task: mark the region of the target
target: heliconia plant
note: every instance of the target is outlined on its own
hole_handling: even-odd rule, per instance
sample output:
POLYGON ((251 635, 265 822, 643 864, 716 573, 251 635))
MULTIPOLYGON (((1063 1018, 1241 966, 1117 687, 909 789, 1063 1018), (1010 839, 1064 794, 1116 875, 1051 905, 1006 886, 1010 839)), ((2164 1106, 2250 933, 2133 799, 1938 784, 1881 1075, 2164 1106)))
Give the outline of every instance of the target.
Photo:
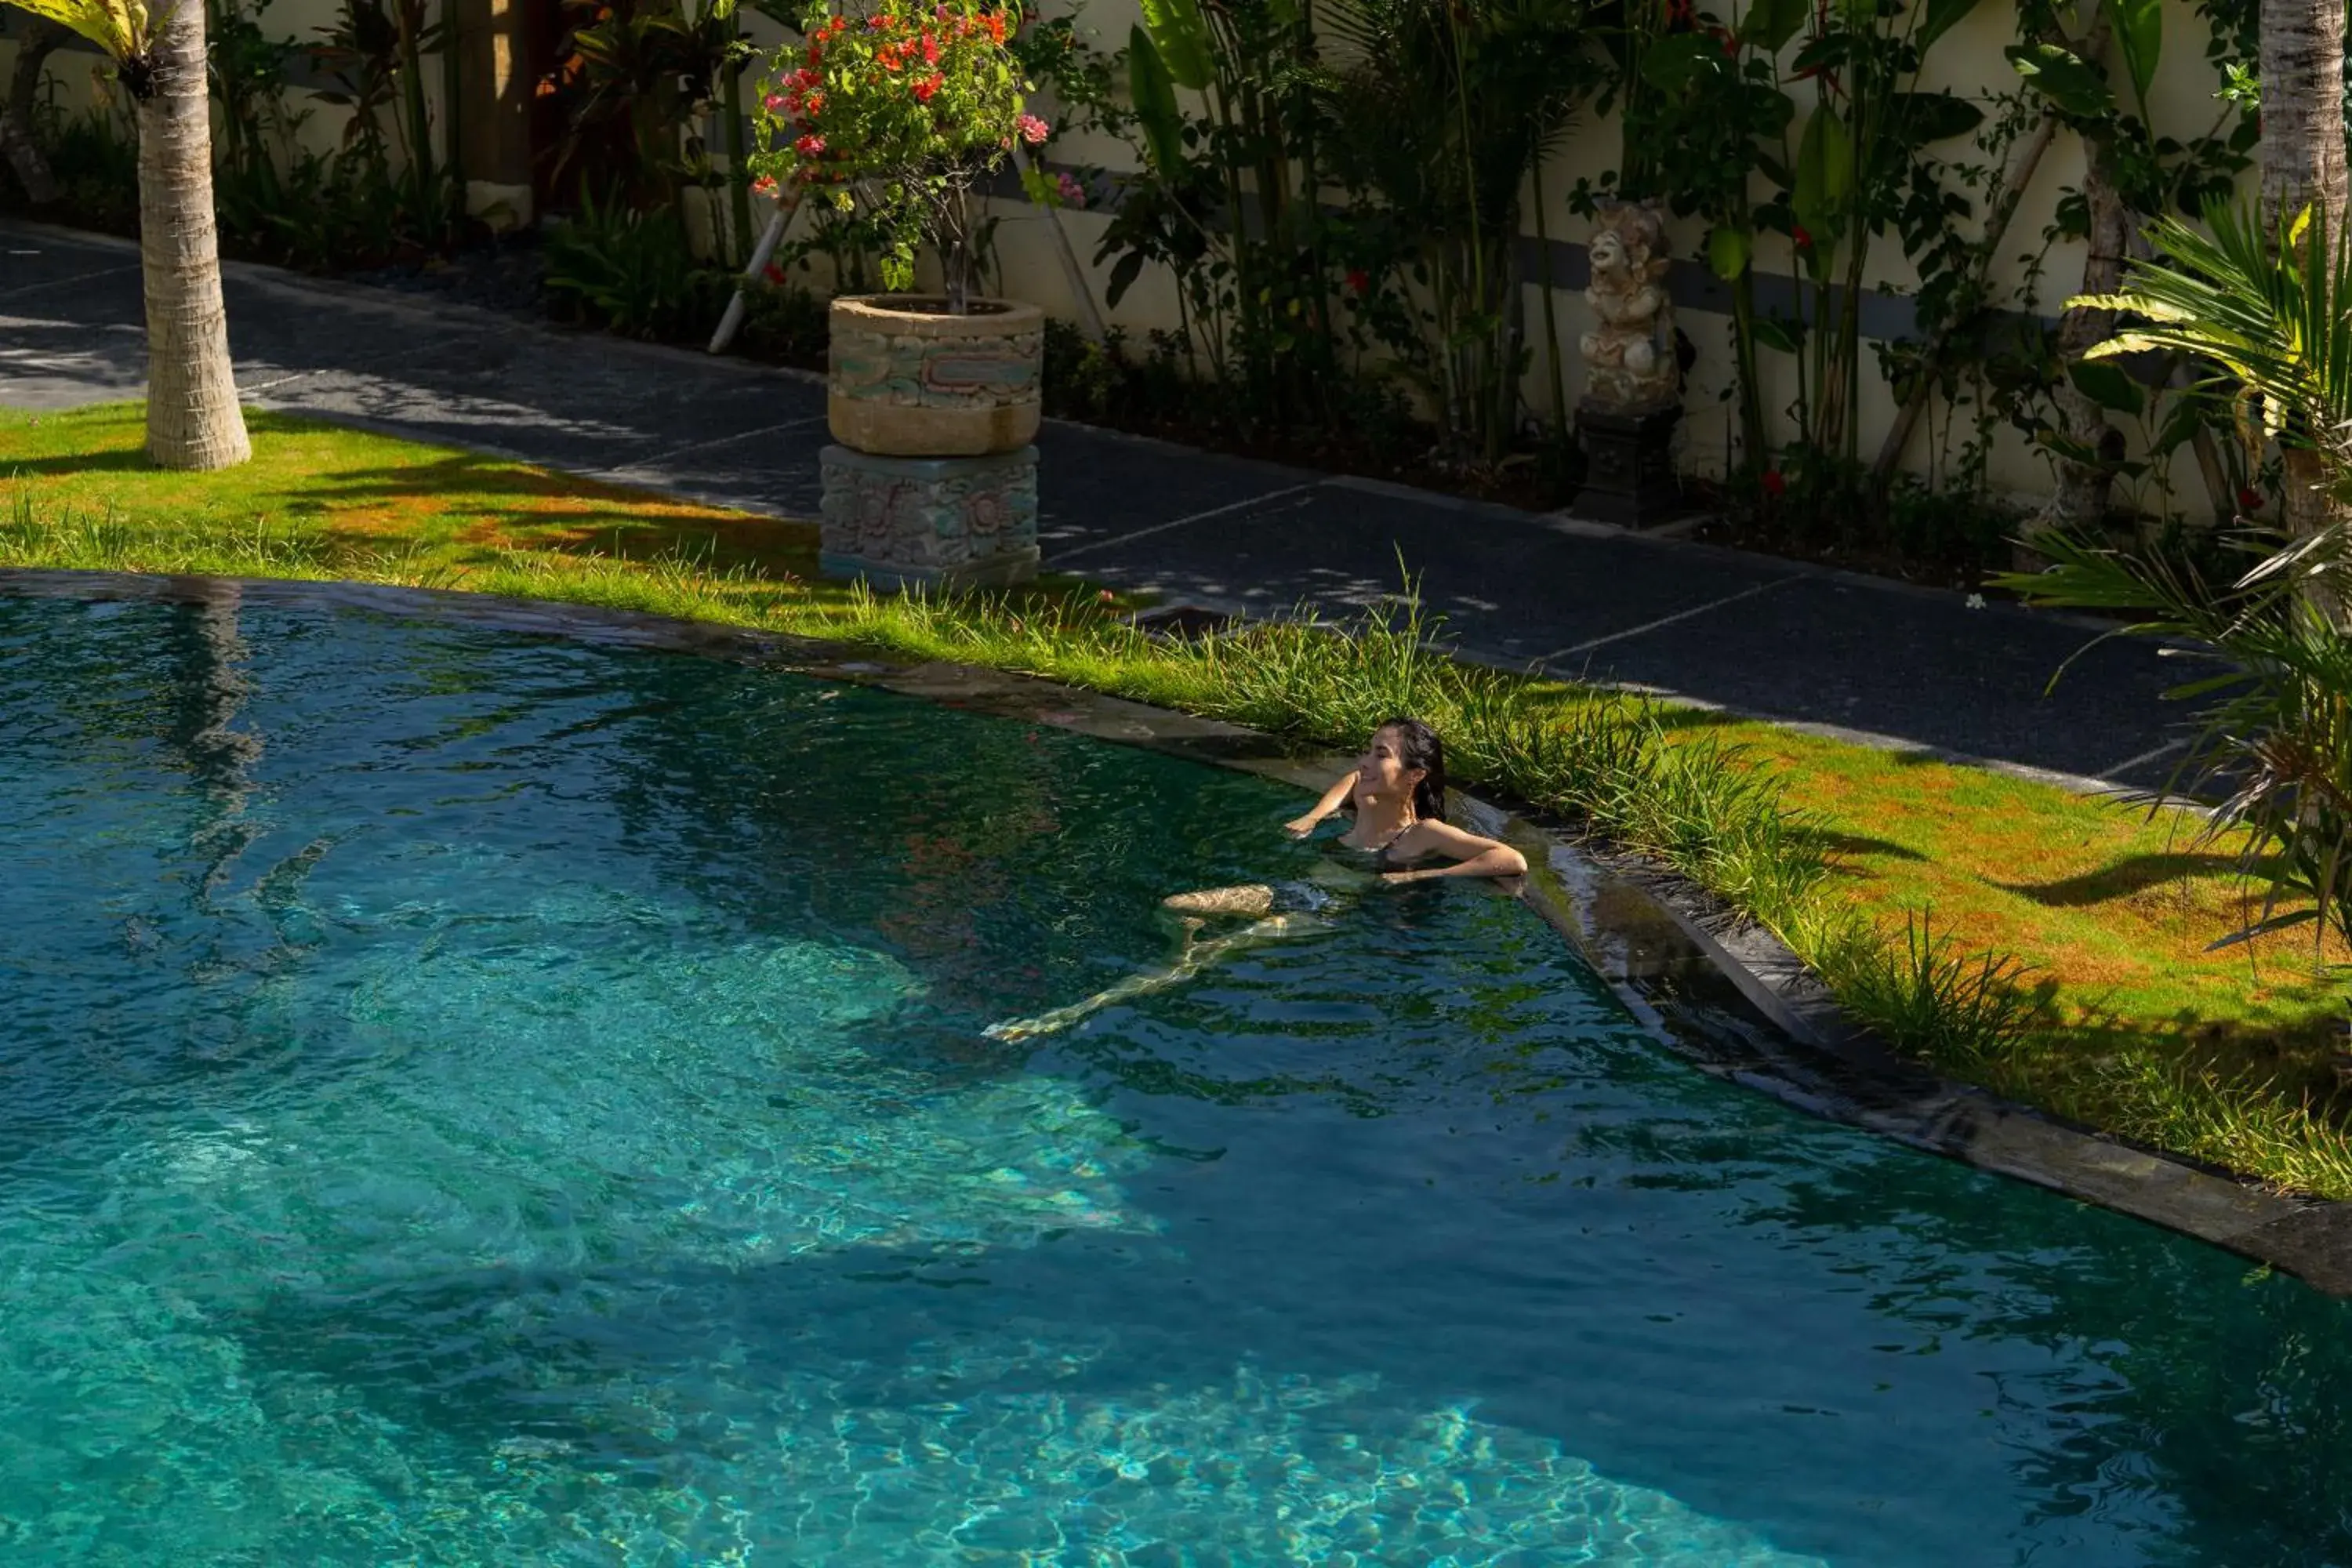
POLYGON ((793 184, 846 211, 862 205, 888 237, 879 265, 886 288, 901 291, 913 287, 919 246, 928 241, 939 255, 948 311, 967 314, 976 261, 971 189, 1003 165, 1018 142, 1036 146, 1050 132, 1026 107, 1030 85, 1009 45, 1021 14, 972 0, 881 0, 854 12, 816 5, 801 20, 801 41, 778 52, 761 85, 760 150, 748 161, 758 190, 766 195, 793 184))

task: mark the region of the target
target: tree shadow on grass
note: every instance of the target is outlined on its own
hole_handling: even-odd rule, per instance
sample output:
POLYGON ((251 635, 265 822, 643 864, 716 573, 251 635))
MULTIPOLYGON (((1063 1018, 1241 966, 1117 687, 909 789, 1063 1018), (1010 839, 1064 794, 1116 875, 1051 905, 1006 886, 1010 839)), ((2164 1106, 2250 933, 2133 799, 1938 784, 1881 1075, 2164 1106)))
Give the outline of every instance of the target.
POLYGON ((1910 862, 1925 862, 1929 858, 1919 851, 1889 840, 1841 830, 1818 829, 1809 834, 1810 841, 1826 855, 1833 857, 1874 857, 1910 862))
POLYGON ((68 478, 89 473, 162 473, 141 447, 125 449, 111 449, 45 457, 0 457, 0 481, 58 477, 68 478))
POLYGON ((2352 1081, 2346 1075, 2347 1017, 2342 1003, 2333 1002, 2257 1020, 2217 1019, 2183 1008, 2164 1018, 2124 1016, 2100 1003, 2074 1002, 2072 1020, 2044 1037, 2072 1060, 2068 1069, 2090 1084, 2103 1072, 2119 1073, 2133 1064, 2154 1067, 2184 1081, 2222 1085, 2241 1104, 2302 1118, 2337 1136, 2352 1136, 2352 1081))
MULTIPOLYGON (((2084 908, 2125 899, 2156 887, 2203 877, 2234 877, 2243 868, 2238 857, 2221 853, 2166 853, 2132 856, 2083 874, 2044 882, 1993 882, 1994 887, 2050 908, 2084 908)), ((2252 869, 2252 879, 2259 881, 2265 867, 2258 862, 2252 869)))
POLYGON ((813 521, 740 512, 468 453, 443 452, 425 461, 322 474, 299 495, 299 506, 341 544, 376 549, 403 539, 418 539, 454 565, 488 565, 508 550, 636 561, 680 559, 710 573, 797 580, 815 574, 817 533, 813 521))

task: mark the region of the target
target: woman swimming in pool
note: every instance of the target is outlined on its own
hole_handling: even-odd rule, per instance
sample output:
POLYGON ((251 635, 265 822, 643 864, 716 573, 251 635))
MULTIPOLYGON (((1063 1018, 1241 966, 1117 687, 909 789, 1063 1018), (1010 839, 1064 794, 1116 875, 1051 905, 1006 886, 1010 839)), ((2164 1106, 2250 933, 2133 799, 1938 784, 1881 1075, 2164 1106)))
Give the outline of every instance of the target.
MULTIPOLYGON (((1420 720, 1395 717, 1376 729, 1356 769, 1329 786, 1311 811, 1284 826, 1294 837, 1307 837, 1326 818, 1346 806, 1353 808, 1354 822, 1334 845, 1361 854, 1384 883, 1404 883, 1442 877, 1507 878, 1523 875, 1528 868, 1520 851, 1444 821, 1445 772, 1442 740, 1420 720), (1445 864, 1412 866, 1409 862, 1441 858, 1445 864)), ((1296 902, 1320 909, 1319 889, 1357 880, 1342 874, 1316 876, 1304 884, 1249 884, 1173 895, 1163 906, 1182 915, 1270 914, 1296 902)))
POLYGON ((1159 973, 1135 976, 1083 1001, 1031 1019, 996 1024, 984 1031, 991 1037, 1017 1040, 1059 1030, 1108 1005, 1179 983, 1240 948, 1324 923, 1314 918, 1335 903, 1341 893, 1372 882, 1397 884, 1444 877, 1511 878, 1525 874, 1528 863, 1517 848, 1453 826, 1444 819, 1445 778, 1442 741, 1421 721, 1397 717, 1378 727, 1355 769, 1328 787, 1312 810, 1284 826, 1294 837, 1307 837, 1328 816, 1351 805, 1355 821, 1333 844, 1364 864, 1323 862, 1300 881, 1279 884, 1253 883, 1174 894, 1162 901, 1183 923, 1188 944, 1173 966, 1159 973), (1254 916, 1251 925, 1216 939, 1193 940, 1210 916, 1254 916))

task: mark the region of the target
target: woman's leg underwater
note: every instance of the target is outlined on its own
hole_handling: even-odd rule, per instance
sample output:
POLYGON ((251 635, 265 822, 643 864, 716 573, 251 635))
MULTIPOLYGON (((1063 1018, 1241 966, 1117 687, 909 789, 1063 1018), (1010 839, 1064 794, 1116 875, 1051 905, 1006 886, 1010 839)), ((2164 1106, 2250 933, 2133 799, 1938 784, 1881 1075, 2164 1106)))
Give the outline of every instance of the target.
MULTIPOLYGON (((1007 1021, 989 1026, 982 1033, 991 1039, 1018 1041, 1064 1030, 1101 1009, 1183 983, 1234 952, 1274 940, 1327 927, 1328 922, 1307 913, 1266 914, 1241 929, 1204 940, 1197 935, 1203 922, 1189 913, 1183 921, 1188 941, 1173 963, 1163 971, 1129 977, 1083 1000, 1030 1018, 1007 1021)), ((1162 906, 1183 914, 1185 908, 1177 901, 1194 895, 1176 895, 1162 906)), ((1253 889, 1209 889, 1217 894, 1251 891, 1253 889)), ((1271 908, 1272 889, 1255 889, 1267 894, 1266 908, 1271 908)))

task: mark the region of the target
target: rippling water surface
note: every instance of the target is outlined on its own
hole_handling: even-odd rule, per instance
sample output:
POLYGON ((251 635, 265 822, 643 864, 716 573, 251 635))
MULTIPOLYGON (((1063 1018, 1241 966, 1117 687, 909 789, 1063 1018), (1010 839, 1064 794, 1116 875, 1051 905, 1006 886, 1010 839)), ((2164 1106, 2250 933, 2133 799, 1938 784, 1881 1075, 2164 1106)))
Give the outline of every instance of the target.
POLYGON ((1296 872, 1313 853, 1277 834, 1297 798, 1267 784, 1005 721, 723 664, 336 613, 0 600, 0 1552, 9 1563, 1549 1564, 1663 1565, 2305 1564, 2352 1563, 2352 1311, 2200 1245, 1814 1121, 1695 1072, 1636 1026, 1531 912, 1466 886, 1411 889, 1029 1047, 981 1033, 1166 961, 1156 899, 1189 885, 1296 872))

